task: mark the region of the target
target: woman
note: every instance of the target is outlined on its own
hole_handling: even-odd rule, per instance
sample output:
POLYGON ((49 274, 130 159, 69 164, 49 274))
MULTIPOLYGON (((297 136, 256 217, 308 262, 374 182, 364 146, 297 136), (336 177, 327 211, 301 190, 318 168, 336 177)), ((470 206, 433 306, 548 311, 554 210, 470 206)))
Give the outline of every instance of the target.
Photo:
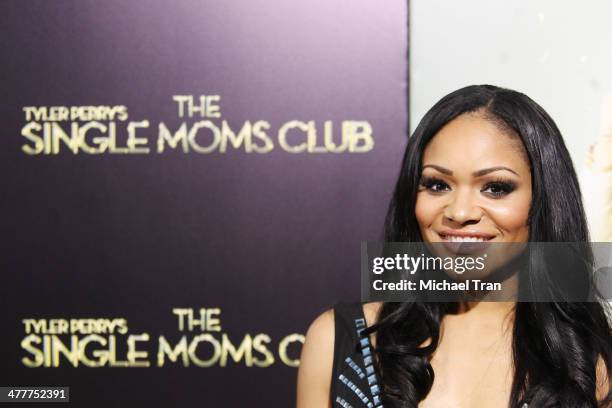
MULTIPOLYGON (((339 306, 319 316, 309 328, 303 350, 298 380, 298 408, 382 406, 388 407, 612 407, 612 394, 608 381, 612 367, 612 333, 603 302, 575 303, 476 302, 448 303, 405 302, 339 306)), ((409 140, 386 221, 386 240, 393 242, 435 242, 483 237, 492 242, 588 242, 589 238, 577 180, 569 155, 555 124, 539 105, 521 93, 488 85, 466 87, 444 97, 425 116, 409 140)), ((527 280, 542 279, 530 275, 527 280)))

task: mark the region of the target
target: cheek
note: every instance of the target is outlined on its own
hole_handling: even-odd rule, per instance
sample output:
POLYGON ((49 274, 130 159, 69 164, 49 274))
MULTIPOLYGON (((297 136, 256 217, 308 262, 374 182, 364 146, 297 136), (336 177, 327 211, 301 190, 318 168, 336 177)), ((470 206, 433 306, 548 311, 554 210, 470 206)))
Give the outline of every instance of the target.
POLYGON ((507 234, 518 236, 525 238, 528 234, 528 218, 531 201, 531 194, 523 194, 517 195, 503 203, 493 206, 488 209, 489 214, 496 225, 507 234))
POLYGON ((418 193, 416 202, 415 211, 415 216, 419 225, 420 229, 426 228, 433 223, 437 215, 440 211, 439 206, 436 202, 436 200, 429 197, 424 193, 418 193))

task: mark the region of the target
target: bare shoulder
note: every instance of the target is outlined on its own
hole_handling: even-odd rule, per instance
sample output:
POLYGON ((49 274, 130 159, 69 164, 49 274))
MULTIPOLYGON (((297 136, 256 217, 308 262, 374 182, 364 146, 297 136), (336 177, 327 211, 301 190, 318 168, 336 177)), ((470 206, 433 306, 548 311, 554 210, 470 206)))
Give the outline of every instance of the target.
POLYGON ((308 407, 319 408, 326 408, 330 406, 330 388, 333 365, 333 358, 335 334, 334 313, 332 308, 318 316, 311 324, 307 331, 306 338, 302 350, 298 374, 297 407, 302 408, 308 407))
POLYGON ((604 399, 610 391, 610 380, 608 376, 607 369, 604 361, 601 355, 598 359, 596 367, 596 397, 599 402, 604 399))

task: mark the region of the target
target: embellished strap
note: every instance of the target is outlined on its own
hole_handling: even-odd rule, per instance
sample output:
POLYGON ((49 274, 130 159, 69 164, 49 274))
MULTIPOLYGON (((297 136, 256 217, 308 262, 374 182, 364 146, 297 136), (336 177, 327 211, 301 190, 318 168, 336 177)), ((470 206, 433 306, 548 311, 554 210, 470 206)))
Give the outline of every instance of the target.
POLYGON ((332 403, 336 406, 347 408, 356 406, 349 402, 356 398, 360 407, 377 408, 383 408, 380 396, 380 389, 374 367, 372 349, 368 336, 362 338, 362 333, 366 326, 366 322, 361 303, 343 303, 334 306, 335 322, 335 343, 333 372, 331 388, 332 403))

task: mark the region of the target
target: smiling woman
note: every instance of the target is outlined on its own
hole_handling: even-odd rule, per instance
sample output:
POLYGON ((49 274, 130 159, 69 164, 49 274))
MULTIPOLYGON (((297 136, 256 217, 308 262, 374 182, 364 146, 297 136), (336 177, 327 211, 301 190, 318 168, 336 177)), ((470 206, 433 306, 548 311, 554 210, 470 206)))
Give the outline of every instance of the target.
POLYGON ((526 242, 529 232, 527 221, 531 200, 531 173, 528 159, 517 133, 501 128, 486 117, 486 111, 480 110, 462 114, 443 127, 427 146, 423 155, 423 163, 415 211, 422 238, 429 242, 474 238, 497 242, 526 242))
MULTIPOLYGON (((298 407, 454 407, 568 408, 612 406, 612 394, 608 379, 612 372, 612 334, 605 302, 416 302, 339 305, 317 318, 310 327, 303 350, 298 380, 298 407)), ((508 243, 547 242, 585 242, 592 259, 578 182, 568 153, 556 125, 542 108, 524 94, 488 85, 464 87, 444 97, 424 117, 408 142, 400 174, 387 216, 386 240, 390 242, 445 242, 480 241, 508 243)), ((530 261, 529 274, 517 268, 510 276, 521 287, 533 287, 551 281, 549 269, 530 261)), ((586 269, 572 272, 580 279, 587 276, 586 269)))

